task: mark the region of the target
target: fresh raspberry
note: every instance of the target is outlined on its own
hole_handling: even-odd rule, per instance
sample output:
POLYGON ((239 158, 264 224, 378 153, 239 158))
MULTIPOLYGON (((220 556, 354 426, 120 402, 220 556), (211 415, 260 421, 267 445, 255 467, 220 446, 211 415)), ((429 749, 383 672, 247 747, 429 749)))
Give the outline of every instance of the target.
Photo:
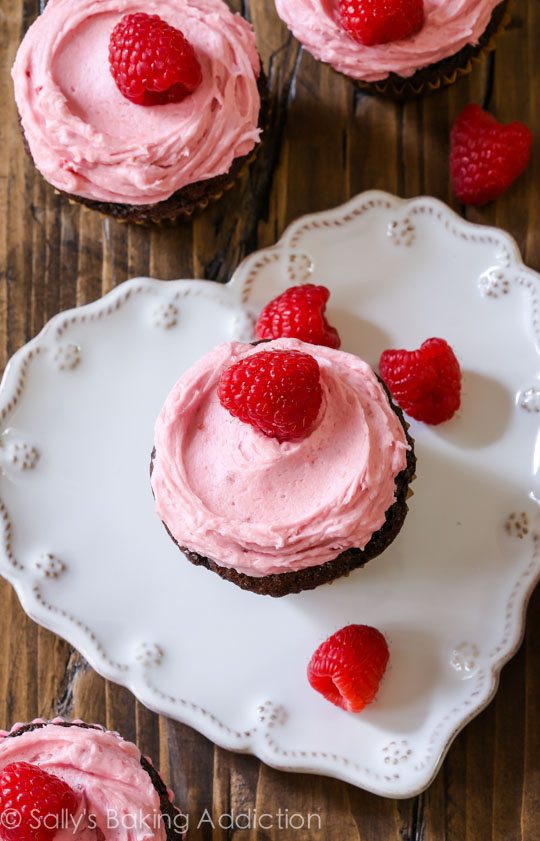
POLYGON ((524 123, 516 122, 506 125, 500 124, 493 116, 475 104, 468 104, 453 124, 451 135, 450 169, 455 196, 466 205, 481 206, 495 199, 504 193, 527 167, 530 159, 532 140, 532 133, 524 123))
POLYGON ((337 330, 329 324, 325 316, 325 309, 330 293, 327 287, 308 284, 290 288, 267 304, 260 314, 256 327, 256 334, 258 339, 289 338, 296 338, 305 342, 326 346, 337 349, 341 343, 337 330))
POLYGON ((379 363, 380 374, 396 403, 409 415, 417 420, 436 425, 450 419, 461 406, 461 372, 459 363, 451 347, 445 340, 438 338, 430 338, 424 342, 418 350, 387 350, 382 353, 379 363))
POLYGON ((77 796, 70 786, 58 777, 50 774, 35 765, 25 762, 17 762, 7 765, 0 774, 0 837, 6 841, 52 841, 57 832, 65 823, 65 818, 74 814, 78 805, 77 796))
POLYGON ((363 45, 370 46, 405 39, 410 37, 421 29, 424 23, 424 5, 423 0, 339 0, 338 9, 342 24, 344 28, 350 36, 363 45))
POLYGON ((221 376, 218 391, 218 397, 223 407, 235 417, 257 429, 266 436, 277 438, 280 442, 302 439, 313 430, 322 401, 319 365, 311 355, 295 350, 275 350, 260 352, 249 356, 230 366, 221 376))
POLYGON ((374 700, 386 668, 389 656, 388 645, 382 633, 373 627, 362 625, 349 625, 336 632, 320 645, 310 660, 307 671, 309 683, 313 688, 334 704, 349 712, 357 713, 374 700))
POLYGON ((138 105, 155 105, 181 101, 198 87, 202 80, 202 71, 193 48, 182 32, 168 24, 157 15, 138 13, 124 15, 112 31, 109 46, 109 62, 112 75, 122 95, 138 105))

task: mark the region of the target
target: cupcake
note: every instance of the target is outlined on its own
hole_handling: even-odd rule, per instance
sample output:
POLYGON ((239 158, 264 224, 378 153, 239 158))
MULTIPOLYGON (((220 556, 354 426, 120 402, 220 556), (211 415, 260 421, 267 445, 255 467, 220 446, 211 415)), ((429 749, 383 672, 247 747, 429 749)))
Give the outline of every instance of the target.
POLYGON ((495 36, 503 29, 507 18, 508 0, 383 0, 275 0, 278 14, 302 45, 316 58, 331 65, 338 71, 353 79, 364 90, 398 99, 406 99, 437 90, 471 71, 473 62, 493 48, 495 36))
POLYGON ((383 552, 399 533, 406 515, 408 490, 415 468, 413 443, 402 415, 369 365, 352 354, 286 337, 261 344, 225 343, 208 353, 180 378, 166 399, 156 423, 150 476, 157 512, 172 539, 189 560, 254 593, 277 596, 309 590, 347 574, 383 552))
POLYGON ((68 723, 59 718, 48 722, 40 719, 28 724, 16 724, 10 732, 0 731, 0 837, 6 841, 122 841, 182 841, 186 824, 185 816, 173 805, 172 795, 150 761, 142 755, 135 745, 122 739, 118 734, 78 721, 68 723))
POLYGON ((223 0, 152 0, 142 7, 132 0, 52 0, 27 32, 19 48, 12 71, 16 101, 28 150, 42 176, 69 199, 121 219, 140 223, 170 221, 202 209, 229 189, 249 162, 258 146, 264 119, 264 78, 252 28, 241 16, 232 13, 223 0))

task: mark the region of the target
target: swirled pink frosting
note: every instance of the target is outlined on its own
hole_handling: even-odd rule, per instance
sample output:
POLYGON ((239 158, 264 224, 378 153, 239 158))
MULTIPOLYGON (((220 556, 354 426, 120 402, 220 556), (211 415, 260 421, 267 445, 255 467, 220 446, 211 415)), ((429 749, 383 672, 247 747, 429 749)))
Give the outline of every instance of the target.
POLYGON ((302 441, 278 443, 231 416, 219 403, 216 390, 222 370, 245 356, 260 352, 262 348, 240 343, 222 344, 205 356, 180 378, 167 398, 155 425, 155 454, 152 482, 157 512, 179 545, 248 575, 257 576, 302 569, 328 561, 349 547, 363 548, 384 522, 386 512, 395 500, 395 476, 406 467, 407 440, 401 425, 372 369, 357 356, 291 339, 279 339, 264 345, 264 351, 278 348, 295 349, 312 354, 320 364, 323 402, 314 432, 302 441))
POLYGON ((435 63, 456 53, 468 44, 476 44, 488 26, 493 10, 502 0, 424 0, 425 20, 423 28, 415 35, 407 39, 375 46, 363 46, 349 36, 340 23, 337 8, 337 0, 274 0, 279 15, 303 46, 318 59, 331 65, 337 70, 353 78, 370 82, 384 80, 391 72, 403 77, 409 77, 418 70, 435 63))
POLYGON ((79 797, 78 809, 71 819, 63 815, 54 841, 154 841, 166 841, 165 821, 161 818, 160 799, 148 774, 140 764, 141 754, 135 745, 122 739, 118 734, 98 729, 84 729, 76 726, 64 727, 52 722, 38 729, 10 738, 6 732, 0 732, 0 771, 12 762, 26 762, 38 765, 44 770, 61 778, 71 786, 79 797))
POLYGON ((50 0, 41 16, 32 24, 20 46, 12 72, 16 100, 24 132, 35 164, 45 178, 57 188, 68 193, 100 201, 138 205, 161 202, 186 185, 227 173, 234 159, 249 153, 259 140, 260 97, 257 86, 260 65, 252 28, 240 15, 233 15, 223 0, 147 0, 143 11, 158 15, 183 32, 192 44, 203 69, 203 82, 196 91, 180 103, 147 107, 134 104, 121 95, 108 68, 108 46, 110 33, 122 15, 143 10, 137 0, 50 0))

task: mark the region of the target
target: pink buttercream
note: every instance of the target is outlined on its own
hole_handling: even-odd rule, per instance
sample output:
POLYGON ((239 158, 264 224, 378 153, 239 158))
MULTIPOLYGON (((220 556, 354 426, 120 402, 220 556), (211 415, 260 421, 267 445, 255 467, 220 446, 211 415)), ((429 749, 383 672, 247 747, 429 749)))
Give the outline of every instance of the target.
POLYGON ((264 351, 279 348, 296 349, 312 354, 320 364, 323 402, 315 431, 303 441, 282 443, 265 436, 230 415, 219 403, 216 391, 222 370, 240 359, 263 349, 240 343, 221 344, 192 367, 178 381, 167 398, 155 426, 155 455, 152 482, 157 512, 179 544, 224 565, 253 576, 297 570, 327 562, 349 547, 363 548, 385 521, 385 513, 395 500, 395 476, 406 467, 407 442, 402 426, 370 366, 354 355, 290 339, 279 339, 264 345, 264 351))
POLYGON ((424 0, 425 22, 423 28, 415 35, 407 39, 375 46, 363 46, 347 34, 340 23, 337 8, 337 0, 275 0, 277 12, 299 41, 318 59, 330 64, 337 70, 353 78, 370 82, 384 80, 391 72, 403 77, 412 76, 416 71, 455 54, 468 44, 476 44, 488 26, 493 10, 502 0, 424 0))
POLYGON ((65 814, 61 817, 54 841, 151 841, 166 841, 165 821, 161 816, 159 796, 148 774, 140 764, 141 754, 135 745, 125 741, 114 733, 101 730, 85 729, 74 726, 67 728, 50 723, 43 727, 9 739, 5 733, 0 733, 0 771, 12 762, 29 762, 65 780, 75 791, 79 798, 78 810, 70 820, 65 814))
POLYGON ((16 99, 27 141, 37 168, 49 182, 62 191, 99 201, 132 204, 151 204, 162 201, 186 185, 228 172, 235 158, 248 154, 259 140, 260 97, 257 86, 260 65, 253 32, 246 20, 232 13, 222 0, 150 0, 142 6, 134 0, 50 0, 41 16, 32 24, 20 46, 12 72, 16 99), (193 94, 180 103, 148 107, 133 104, 119 93, 108 66, 108 45, 111 31, 123 14, 142 11, 157 14, 184 33, 194 47, 203 70, 203 82, 193 94))

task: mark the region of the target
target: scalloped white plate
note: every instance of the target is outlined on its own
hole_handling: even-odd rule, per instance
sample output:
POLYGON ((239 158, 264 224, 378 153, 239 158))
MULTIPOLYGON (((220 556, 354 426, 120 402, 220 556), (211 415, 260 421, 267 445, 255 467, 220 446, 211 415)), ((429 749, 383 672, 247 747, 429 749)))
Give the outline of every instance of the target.
POLYGON ((131 280, 91 305, 58 316, 11 360, 0 388, 1 532, 0 571, 15 587, 28 614, 75 645, 101 674, 130 688, 149 707, 191 725, 225 748, 252 752, 279 769, 326 773, 386 796, 407 797, 427 787, 455 735, 494 696, 500 668, 516 649, 523 631, 525 605, 540 573, 538 439, 540 411, 538 275, 523 267, 515 243, 503 232, 467 224, 435 199, 402 200, 372 191, 337 209, 296 221, 275 248, 254 254, 241 265, 228 287, 197 281, 131 280), (365 568, 330 586, 278 600, 247 593, 184 560, 154 514, 148 474, 154 420, 169 389, 182 371, 219 341, 251 338, 252 314, 285 286, 310 279, 332 288, 330 319, 340 330, 344 347, 375 364, 383 348, 416 345, 431 335, 443 336, 454 346, 464 370, 464 399, 460 414, 443 427, 411 426, 417 440, 418 474, 405 528, 389 550, 365 568), (332 707, 308 687, 305 665, 320 640, 349 622, 374 624, 385 632, 392 648, 390 666, 376 702, 357 717, 332 707))

